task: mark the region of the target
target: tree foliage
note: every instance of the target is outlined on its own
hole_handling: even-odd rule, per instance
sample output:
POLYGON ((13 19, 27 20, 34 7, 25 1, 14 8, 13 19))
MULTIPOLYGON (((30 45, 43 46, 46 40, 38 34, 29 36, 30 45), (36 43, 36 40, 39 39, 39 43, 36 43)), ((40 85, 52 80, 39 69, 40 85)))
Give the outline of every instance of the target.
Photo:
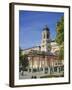
POLYGON ((59 49, 59 58, 60 60, 64 59, 64 17, 61 17, 60 21, 57 22, 56 30, 57 34, 56 37, 56 41, 58 44, 60 48, 59 49))
POLYGON ((56 41, 60 46, 64 41, 64 17, 61 17, 60 21, 57 22, 56 30, 57 34, 56 37, 56 41))
POLYGON ((19 57, 23 56, 22 55, 22 50, 23 49, 19 48, 19 57))
POLYGON ((26 67, 27 68, 29 64, 28 57, 27 55, 22 55, 22 50, 20 48, 19 55, 19 63, 20 69, 24 71, 25 69, 26 71, 26 67))
POLYGON ((59 60, 63 60, 64 58, 64 47, 60 47, 59 54, 59 60))

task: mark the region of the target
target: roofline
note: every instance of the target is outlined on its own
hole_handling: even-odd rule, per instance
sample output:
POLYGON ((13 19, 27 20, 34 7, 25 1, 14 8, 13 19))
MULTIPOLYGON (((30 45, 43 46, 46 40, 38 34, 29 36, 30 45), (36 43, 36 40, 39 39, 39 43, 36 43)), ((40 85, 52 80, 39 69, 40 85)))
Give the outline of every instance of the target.
MULTIPOLYGON (((22 50, 22 51, 26 50, 37 47, 41 48, 41 46, 34 46, 29 48, 23 49, 22 50)), ((55 42, 55 40, 50 41, 53 42, 55 42)))
MULTIPOLYGON (((57 55, 53 55, 52 53, 52 55, 48 54, 50 55, 44 54, 46 55, 42 54, 36 54, 36 56, 53 56, 58 57, 57 55)), ((35 56, 34 54, 29 54, 27 55, 31 55, 35 56)))
POLYGON ((35 47, 25 48, 27 49, 22 49, 22 51, 26 50, 37 47, 41 48, 41 46, 33 46, 35 47))

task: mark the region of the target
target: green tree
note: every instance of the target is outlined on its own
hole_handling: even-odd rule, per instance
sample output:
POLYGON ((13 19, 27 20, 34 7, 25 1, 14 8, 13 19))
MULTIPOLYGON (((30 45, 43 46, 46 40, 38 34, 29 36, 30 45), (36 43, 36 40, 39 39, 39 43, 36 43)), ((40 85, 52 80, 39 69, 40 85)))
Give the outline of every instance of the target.
POLYGON ((62 46, 59 51, 59 59, 62 60, 64 59, 64 50, 62 46))
POLYGON ((22 53, 22 49, 20 47, 19 52, 19 71, 21 71, 22 70, 23 71, 27 69, 25 68, 27 68, 29 64, 28 57, 27 55, 23 55, 22 53))
POLYGON ((60 46, 64 41, 64 17, 61 17, 60 21, 57 22, 56 30, 57 34, 56 37, 56 41, 60 46))
POLYGON ((23 56, 22 55, 22 50, 23 49, 19 48, 19 57, 23 56))
POLYGON ((64 17, 61 17, 60 21, 57 22, 56 31, 57 32, 56 39, 57 44, 58 42, 59 48, 59 60, 63 60, 64 58, 64 17))

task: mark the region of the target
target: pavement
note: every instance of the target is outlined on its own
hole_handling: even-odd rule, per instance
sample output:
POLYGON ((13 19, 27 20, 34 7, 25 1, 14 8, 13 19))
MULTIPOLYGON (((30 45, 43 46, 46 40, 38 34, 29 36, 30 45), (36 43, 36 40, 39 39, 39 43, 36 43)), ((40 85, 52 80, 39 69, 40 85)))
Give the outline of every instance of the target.
POLYGON ((44 76, 49 77, 47 76, 51 77, 49 76, 53 77, 58 76, 62 76, 63 74, 63 72, 59 73, 54 73, 50 75, 51 74, 47 73, 46 74, 43 72, 36 72, 30 73, 32 72, 28 73, 30 72, 24 72, 23 75, 20 73, 19 74, 19 79, 30 79, 35 78, 46 77, 44 76))

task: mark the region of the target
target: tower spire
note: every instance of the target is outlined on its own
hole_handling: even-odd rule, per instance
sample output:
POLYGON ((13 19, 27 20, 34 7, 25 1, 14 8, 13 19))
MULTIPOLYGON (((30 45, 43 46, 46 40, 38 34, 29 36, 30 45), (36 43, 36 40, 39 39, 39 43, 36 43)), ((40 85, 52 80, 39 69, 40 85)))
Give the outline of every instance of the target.
POLYGON ((42 34, 41 47, 41 51, 45 51, 48 52, 49 50, 48 46, 50 43, 50 31, 47 25, 45 25, 43 29, 42 34))
POLYGON ((45 25, 43 29, 44 30, 48 30, 49 32, 49 29, 47 25, 45 25))

